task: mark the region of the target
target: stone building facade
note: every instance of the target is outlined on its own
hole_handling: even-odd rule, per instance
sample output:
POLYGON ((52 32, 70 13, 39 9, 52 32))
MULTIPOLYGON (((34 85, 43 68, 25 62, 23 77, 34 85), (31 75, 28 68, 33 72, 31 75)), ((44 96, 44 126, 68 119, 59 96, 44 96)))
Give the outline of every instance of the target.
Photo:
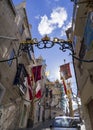
POLYGON ((82 111, 83 113, 82 117, 85 121, 86 130, 93 130, 93 95, 93 1, 85 0, 87 1, 81 0, 75 0, 74 2, 73 0, 74 6, 73 14, 72 29, 72 36, 73 46, 75 53, 74 57, 73 55, 75 68, 76 73, 76 77, 77 81, 78 91, 79 91, 82 104, 82 111))
MULTIPOLYGON (((21 65, 22 69, 26 71, 27 73, 27 67, 30 63, 31 59, 30 58, 30 54, 26 53, 21 50, 19 52, 19 48, 21 40, 24 40, 29 37, 31 38, 30 29, 29 31, 29 26, 26 14, 26 11, 23 3, 20 6, 20 10, 19 8, 15 8, 11 0, 2 0, 4 1, 0 1, 0 130, 11 130, 15 128, 15 129, 19 127, 26 127, 27 125, 27 120, 29 115, 30 107, 30 102, 25 101, 29 99, 29 95, 28 90, 26 86, 24 88, 21 84, 17 85, 14 84, 14 80, 18 69, 18 66, 21 65), (13 60, 8 60, 8 59, 12 59, 13 60), (19 19, 19 23, 18 21, 19 19)), ((22 70, 22 76, 24 77, 25 73, 23 74, 22 70)), ((33 52, 33 47, 32 50, 33 52)))

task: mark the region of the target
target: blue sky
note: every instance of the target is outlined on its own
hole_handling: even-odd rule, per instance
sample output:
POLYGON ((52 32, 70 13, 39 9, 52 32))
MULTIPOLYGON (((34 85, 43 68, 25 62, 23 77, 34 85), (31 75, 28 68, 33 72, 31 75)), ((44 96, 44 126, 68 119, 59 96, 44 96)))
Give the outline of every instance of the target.
MULTIPOLYGON (((54 38, 52 37, 56 37, 67 40, 65 33, 65 30, 70 27, 71 27, 71 23, 73 10, 73 3, 69 0, 25 0, 26 2, 26 8, 29 24, 33 25, 32 26, 31 32, 32 36, 32 38, 36 38, 39 40, 46 34, 48 34, 49 37, 54 38)), ((72 57, 70 56, 69 55, 70 51, 62 52, 63 51, 59 50, 59 46, 55 45, 56 46, 50 49, 46 49, 40 50, 35 47, 34 49, 36 58, 40 56, 41 55, 46 61, 47 67, 47 71, 49 71, 50 72, 49 79, 53 81, 60 78, 59 70, 59 66, 63 64, 64 64, 64 58, 68 64, 69 61, 70 62, 71 72, 73 77, 70 79, 68 79, 72 82, 72 86, 74 93, 76 90, 76 86, 73 67, 72 61, 72 57)), ((14 4, 16 5, 20 4, 23 0, 13 0, 14 4)))

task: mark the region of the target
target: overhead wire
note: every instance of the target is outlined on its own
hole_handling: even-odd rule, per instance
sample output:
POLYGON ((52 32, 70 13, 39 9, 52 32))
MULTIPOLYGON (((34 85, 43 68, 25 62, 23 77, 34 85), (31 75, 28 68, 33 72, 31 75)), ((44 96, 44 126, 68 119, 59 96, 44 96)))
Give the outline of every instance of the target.
POLYGON ((10 61, 16 59, 20 56, 22 56, 20 55, 18 56, 16 56, 12 58, 3 60, 0 60, 0 63, 10 61))
POLYGON ((84 62, 90 63, 93 62, 92 58, 91 60, 79 59, 81 58, 74 56, 76 55, 69 54, 72 55, 73 58, 79 61, 84 62))

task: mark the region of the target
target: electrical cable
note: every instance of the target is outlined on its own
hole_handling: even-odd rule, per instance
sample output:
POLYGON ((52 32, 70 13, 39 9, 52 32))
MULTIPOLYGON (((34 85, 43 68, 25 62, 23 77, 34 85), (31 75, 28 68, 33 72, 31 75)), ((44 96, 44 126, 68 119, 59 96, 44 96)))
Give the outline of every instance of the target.
POLYGON ((90 63, 93 62, 93 60, 88 60, 80 59, 80 58, 75 56, 71 54, 69 55, 72 55, 73 58, 79 61, 84 62, 90 63))
POLYGON ((22 56, 20 55, 18 56, 16 56, 12 58, 3 60, 0 60, 0 63, 9 61, 17 59, 19 56, 22 56))

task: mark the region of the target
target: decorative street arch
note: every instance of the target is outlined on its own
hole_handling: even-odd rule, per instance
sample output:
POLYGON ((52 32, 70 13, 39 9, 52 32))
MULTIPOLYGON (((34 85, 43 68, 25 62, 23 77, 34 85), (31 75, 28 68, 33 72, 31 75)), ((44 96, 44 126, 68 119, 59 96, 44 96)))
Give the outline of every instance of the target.
POLYGON ((72 41, 70 40, 65 41, 65 40, 57 38, 58 37, 54 37, 52 41, 50 38, 50 36, 49 38, 46 34, 45 37, 43 37, 39 42, 36 38, 32 39, 27 38, 26 41, 24 41, 20 43, 20 47, 19 50, 27 51, 30 50, 32 45, 34 45, 39 49, 46 49, 47 47, 47 49, 51 48, 57 44, 61 47, 60 48, 58 48, 64 52, 68 49, 69 50, 73 53, 71 54, 74 54, 73 46, 72 45, 72 41))

